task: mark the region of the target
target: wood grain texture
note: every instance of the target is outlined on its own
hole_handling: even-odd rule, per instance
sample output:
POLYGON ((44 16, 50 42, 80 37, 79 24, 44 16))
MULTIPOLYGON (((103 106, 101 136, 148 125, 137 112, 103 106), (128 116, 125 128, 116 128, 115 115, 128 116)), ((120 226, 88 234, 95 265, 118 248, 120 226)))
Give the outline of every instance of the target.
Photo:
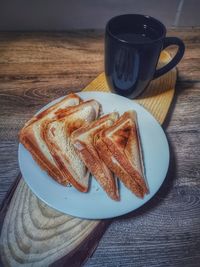
MULTIPOLYGON (((71 266, 78 267, 89 258, 90 254, 96 247, 100 238, 109 224, 110 220, 93 221, 83 220, 66 215, 56 211, 43 204, 40 200, 35 197, 22 179, 17 186, 13 197, 11 193, 15 190, 11 189, 4 201, 3 206, 0 212, 0 217, 6 217, 1 219, 2 228, 0 239, 0 255, 3 263, 7 266, 19 266, 23 265, 30 266, 49 266, 50 264, 56 266, 71 266)), ((169 72, 151 83, 137 101, 153 114, 161 125, 166 116, 174 95, 175 84, 177 73, 175 68, 169 72)), ((104 73, 102 73, 87 86, 83 91, 109 91, 108 86, 106 82, 104 73)), ((159 67, 168 63, 171 59, 170 55, 164 50, 160 56, 159 67)))
POLYGON ((0 244, 0 255, 2 263, 6 266, 50 266, 71 266, 76 267, 81 265, 92 253, 96 247, 100 238, 110 221, 84 220, 68 216, 49 207, 37 198, 30 190, 22 178, 19 176, 9 193, 0 210, 1 219, 0 222, 1 233, 0 244))
MULTIPOLYGON (((178 78, 175 99, 169 115, 164 124, 170 144, 171 154, 171 162, 166 181, 157 195, 142 208, 135 212, 117 220, 111 225, 99 244, 98 248, 86 265, 91 267, 112 266, 199 266, 200 256, 200 234, 199 230, 200 220, 200 150, 199 146, 200 140, 200 135, 199 131, 200 121, 199 113, 200 109, 200 61, 199 57, 200 51, 200 28, 183 28, 181 29, 173 29, 168 32, 168 36, 177 36, 183 39, 186 45, 186 52, 184 58, 178 66, 178 78)), ((90 31, 83 32, 47 33, 24 34, 20 33, 0 33, 0 153, 0 200, 2 200, 9 186, 13 181, 19 171, 17 163, 17 132, 27 119, 31 117, 34 112, 51 100, 65 94, 70 91, 76 91, 83 88, 103 70, 103 34, 98 32, 90 31)), ((170 52, 174 53, 174 48, 170 48, 170 52)))
MULTIPOLYGON (((0 215, 6 218, 2 222, 2 228, 0 240, 0 254, 3 263, 7 266, 20 266, 24 264, 27 266, 48 266, 51 264, 56 265, 75 267, 79 266, 89 257, 91 252, 96 248, 100 237, 103 233, 111 220, 94 221, 82 220, 57 212, 45 205, 34 196, 23 180, 21 180, 18 185, 12 199, 10 194, 6 202, 11 198, 11 205, 3 205, 3 210, 0 215), (88 242, 90 239, 90 245, 88 242)), ((158 122, 163 123, 173 98, 176 79, 176 70, 174 69, 165 75, 153 81, 137 101, 145 107, 154 115, 158 122)), ((103 72, 84 89, 86 91, 108 91, 108 87, 103 72)), ((161 66, 169 62, 172 59, 168 53, 163 52, 159 61, 159 65, 161 66)))

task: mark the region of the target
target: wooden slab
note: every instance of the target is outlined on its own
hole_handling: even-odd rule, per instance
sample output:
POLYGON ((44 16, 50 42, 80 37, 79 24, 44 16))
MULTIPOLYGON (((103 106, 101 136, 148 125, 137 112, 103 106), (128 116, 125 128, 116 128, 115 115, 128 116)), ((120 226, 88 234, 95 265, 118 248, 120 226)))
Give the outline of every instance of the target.
MULTIPOLYGON (((37 198, 30 190, 24 181, 19 177, 7 195, 0 210, 1 225, 0 250, 1 260, 5 266, 75 266, 79 266, 84 263, 94 250, 106 228, 111 220, 104 220, 100 221, 94 220, 84 220, 63 214, 49 207, 37 198)), ((152 82, 147 89, 136 101, 149 110, 162 125, 173 98, 176 79, 176 71, 175 69, 160 78, 152 82)), ((106 83, 104 74, 102 73, 91 83, 83 90, 88 91, 108 91, 108 87, 106 83)), ((169 53, 163 52, 160 58, 159 65, 165 65, 170 59, 169 53)))
MULTIPOLYGON (((22 178, 18 176, 19 185, 15 186, 16 190, 12 198, 12 193, 11 191, 7 197, 7 202, 11 197, 12 199, 4 221, 0 243, 2 260, 5 266, 20 266, 24 263, 27 266, 46 266, 62 258, 62 262, 58 262, 53 265, 57 266, 67 264, 67 266, 79 266, 86 258, 85 253, 87 256, 92 253, 97 244, 97 242, 104 231, 106 226, 110 222, 108 221, 83 220, 66 215, 55 210, 49 207, 37 198, 30 190, 22 178), (91 235, 92 237, 92 245, 89 237, 91 235)), ((1 212, 1 218, 6 212, 6 207, 8 207, 9 203, 4 203, 1 212)))

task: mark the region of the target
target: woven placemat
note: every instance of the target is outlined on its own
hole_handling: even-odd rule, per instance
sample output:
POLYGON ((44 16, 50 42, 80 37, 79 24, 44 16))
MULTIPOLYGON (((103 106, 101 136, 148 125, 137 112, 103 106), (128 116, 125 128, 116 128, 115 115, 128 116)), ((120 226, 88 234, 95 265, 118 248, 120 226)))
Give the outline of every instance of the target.
MULTIPOLYGON (((34 195, 20 176, 7 195, 0 210, 1 233, 0 244, 0 251, 1 259, 5 266, 47 266, 51 265, 56 266, 79 266, 89 257, 96 247, 100 238, 110 221, 106 221, 84 220, 66 215, 55 210, 49 207, 41 201, 34 195)), ((174 69, 161 77, 151 82, 149 86, 140 97, 134 100, 146 108, 157 120, 161 124, 163 123, 173 98, 176 80, 176 70, 174 69)), ((98 91, 109 92, 108 86, 106 82, 104 73, 102 73, 86 87, 83 91, 98 91)), ((171 58, 169 54, 164 51, 161 55, 159 62, 159 67, 166 64, 171 58)))

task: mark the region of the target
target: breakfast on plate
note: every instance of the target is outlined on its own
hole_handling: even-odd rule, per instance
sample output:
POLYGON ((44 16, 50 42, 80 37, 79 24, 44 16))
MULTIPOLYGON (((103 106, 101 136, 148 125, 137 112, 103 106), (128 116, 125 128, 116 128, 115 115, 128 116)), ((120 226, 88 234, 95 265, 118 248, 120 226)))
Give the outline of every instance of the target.
POLYGON ((120 194, 118 186, 118 179, 133 193, 138 197, 142 198, 149 192, 145 181, 144 166, 136 111, 126 111, 121 117, 117 112, 112 112, 106 115, 100 116, 101 112, 101 104, 94 100, 83 101, 77 94, 69 94, 60 101, 35 116, 27 122, 20 132, 19 137, 20 141, 31 154, 40 167, 48 173, 54 180, 63 185, 70 184, 81 192, 87 192, 89 189, 89 178, 91 173, 110 198, 114 200, 120 200, 120 194))

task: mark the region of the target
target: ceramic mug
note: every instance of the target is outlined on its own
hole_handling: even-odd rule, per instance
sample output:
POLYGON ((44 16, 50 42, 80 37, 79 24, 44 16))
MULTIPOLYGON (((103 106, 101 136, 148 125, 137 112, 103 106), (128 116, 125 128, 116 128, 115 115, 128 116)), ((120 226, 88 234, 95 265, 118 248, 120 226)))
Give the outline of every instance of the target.
POLYGON ((116 16, 107 22, 105 34, 105 71, 106 77, 110 90, 115 93, 131 98, 133 98, 141 94, 148 85, 151 80, 157 78, 166 73, 176 66, 183 56, 185 49, 183 41, 176 37, 166 37, 166 29, 163 23, 152 17, 138 14, 127 14, 125 15, 116 16), (177 45, 178 49, 176 54, 168 64, 156 70, 156 68, 161 51, 171 45, 177 45))

